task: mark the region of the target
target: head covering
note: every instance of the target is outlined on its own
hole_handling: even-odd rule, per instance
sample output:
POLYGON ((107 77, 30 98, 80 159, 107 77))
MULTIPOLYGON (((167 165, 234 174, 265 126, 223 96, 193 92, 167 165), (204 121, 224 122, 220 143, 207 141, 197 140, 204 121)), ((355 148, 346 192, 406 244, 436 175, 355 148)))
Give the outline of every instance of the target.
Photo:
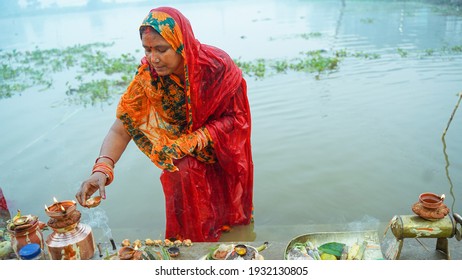
MULTIPOLYGON (((146 17, 143 21, 140 27, 147 26, 151 27, 159 33, 172 47, 176 52, 180 54, 184 57, 184 53, 183 51, 184 47, 183 42, 183 36, 181 30, 172 17, 171 17, 166 13, 159 10, 152 10, 146 17)), ((192 30, 189 31, 192 32, 192 30)))
POLYGON ((228 54, 217 48, 200 43, 195 37, 189 21, 182 13, 175 9, 170 7, 159 7, 150 11, 143 21, 140 27, 145 26, 149 26, 153 28, 170 44, 175 51, 183 56, 185 63, 185 93, 187 102, 188 118, 188 122, 192 125, 187 129, 191 132, 202 126, 211 115, 220 115, 225 108, 221 105, 229 100, 234 92, 241 86, 242 78, 242 72, 235 64, 228 54))

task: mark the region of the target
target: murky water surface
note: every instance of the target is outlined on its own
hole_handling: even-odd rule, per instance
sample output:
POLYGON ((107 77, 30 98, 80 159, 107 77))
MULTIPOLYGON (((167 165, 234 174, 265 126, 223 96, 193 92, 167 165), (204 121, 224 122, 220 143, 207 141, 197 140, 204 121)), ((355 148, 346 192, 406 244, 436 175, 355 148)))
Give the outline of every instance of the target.
MULTIPOLYGON (((431 6, 419 3, 388 1, 202 1, 192 4, 187 1, 160 1, 159 5, 175 5, 189 18, 199 41, 223 48, 234 58, 252 60, 257 58, 276 59, 290 59, 302 52, 321 49, 330 52, 338 50, 379 54, 377 59, 348 57, 341 61, 338 71, 315 78, 313 73, 296 73, 274 74, 261 79, 247 78, 253 121, 253 152, 255 167, 255 224, 251 227, 239 228, 224 236, 223 240, 243 239, 268 240, 288 239, 315 229, 338 231, 352 228, 369 229, 385 224, 395 215, 412 214, 411 207, 421 192, 445 193, 447 205, 456 213, 462 211, 462 112, 457 112, 446 136, 447 161, 443 151, 442 135, 462 89, 462 53, 440 53, 443 48, 462 45, 462 18, 435 12, 431 6), (316 32, 322 36, 306 39, 299 35, 316 32), (425 55, 427 50, 435 50, 433 55, 425 55)), ((115 105, 88 107, 60 105, 65 98, 65 82, 71 78, 67 72, 56 75, 54 88, 41 92, 34 88, 12 98, 0 100, 0 171, 0 183, 12 212, 19 208, 25 213, 35 214, 45 221, 44 204, 51 204, 53 197, 63 200, 72 199, 83 180, 89 175, 103 139, 115 117, 115 105)), ((106 240, 109 235, 117 239, 163 238, 165 218, 164 199, 159 180, 160 171, 131 143, 116 168, 115 181, 107 190, 107 200, 93 210, 81 209, 84 221, 94 227, 97 241, 106 240)), ((98 42, 116 42, 110 51, 116 53, 134 52, 141 49, 137 27, 152 6, 139 6, 103 11, 0 19, 0 38, 0 49, 64 48, 71 45, 98 42)))

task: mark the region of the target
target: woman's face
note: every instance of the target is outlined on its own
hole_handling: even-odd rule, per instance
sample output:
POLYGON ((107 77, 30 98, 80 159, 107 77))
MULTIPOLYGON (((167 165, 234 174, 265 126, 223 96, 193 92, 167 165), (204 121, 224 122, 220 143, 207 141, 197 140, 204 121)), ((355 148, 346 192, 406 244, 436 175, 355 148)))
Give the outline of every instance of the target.
POLYGON ((159 76, 164 76, 168 75, 173 74, 177 75, 181 80, 184 80, 184 60, 182 56, 176 52, 164 38, 159 34, 157 32, 151 31, 149 29, 143 32, 141 37, 142 45, 145 50, 145 54, 148 61, 151 67, 153 67, 159 76))

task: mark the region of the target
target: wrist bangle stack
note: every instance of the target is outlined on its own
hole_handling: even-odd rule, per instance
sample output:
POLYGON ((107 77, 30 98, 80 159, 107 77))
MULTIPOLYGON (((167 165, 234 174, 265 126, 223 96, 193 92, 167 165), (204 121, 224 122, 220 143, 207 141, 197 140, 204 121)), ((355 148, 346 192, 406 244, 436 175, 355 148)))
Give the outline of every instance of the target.
POLYGON ((99 160, 99 159, 104 158, 109 159, 112 163, 112 167, 115 167, 115 161, 110 157, 106 155, 102 155, 98 157, 97 157, 95 161, 95 165, 99 160))
POLYGON ((92 174, 96 173, 94 172, 99 172, 105 174, 107 179, 105 184, 106 186, 113 182, 114 176, 114 172, 113 167, 109 164, 105 162, 98 162, 100 163, 95 163, 92 170, 92 174))

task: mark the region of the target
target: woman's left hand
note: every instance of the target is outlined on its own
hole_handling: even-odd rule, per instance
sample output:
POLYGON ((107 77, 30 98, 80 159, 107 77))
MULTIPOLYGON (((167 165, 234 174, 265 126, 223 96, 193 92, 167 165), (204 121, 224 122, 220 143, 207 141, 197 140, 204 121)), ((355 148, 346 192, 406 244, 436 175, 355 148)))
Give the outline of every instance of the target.
POLYGON ((178 159, 182 157, 178 152, 179 151, 178 147, 174 144, 170 145, 165 145, 158 147, 153 148, 153 149, 150 156, 151 161, 157 166, 162 169, 165 170, 172 172, 179 171, 179 170, 173 163, 173 159, 178 159))
POLYGON ((203 149, 209 142, 209 140, 202 129, 199 129, 189 134, 186 134, 175 140, 174 141, 162 139, 159 142, 157 146, 152 149, 150 157, 153 162, 160 168, 172 172, 180 170, 173 164, 173 159, 180 159, 187 155, 189 155, 197 149, 203 149))

